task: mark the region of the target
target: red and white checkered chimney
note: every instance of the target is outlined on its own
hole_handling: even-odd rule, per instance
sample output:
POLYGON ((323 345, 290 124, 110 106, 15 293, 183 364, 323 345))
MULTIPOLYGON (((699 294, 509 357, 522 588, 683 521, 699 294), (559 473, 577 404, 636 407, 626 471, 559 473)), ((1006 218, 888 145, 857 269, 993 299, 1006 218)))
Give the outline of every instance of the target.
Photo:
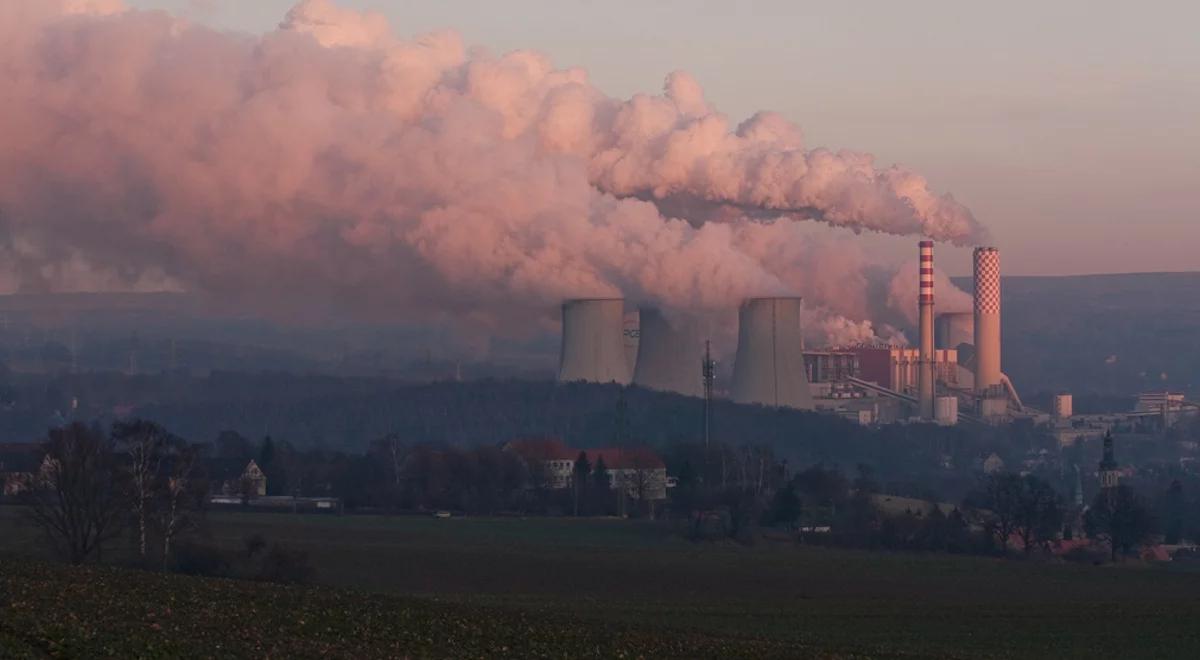
POLYGON ((974 332, 975 364, 975 389, 977 394, 983 396, 992 388, 1002 385, 1001 374, 1001 351, 1000 312, 1001 298, 999 252, 995 247, 977 247, 974 252, 974 276, 975 290, 974 305, 975 325, 974 332))

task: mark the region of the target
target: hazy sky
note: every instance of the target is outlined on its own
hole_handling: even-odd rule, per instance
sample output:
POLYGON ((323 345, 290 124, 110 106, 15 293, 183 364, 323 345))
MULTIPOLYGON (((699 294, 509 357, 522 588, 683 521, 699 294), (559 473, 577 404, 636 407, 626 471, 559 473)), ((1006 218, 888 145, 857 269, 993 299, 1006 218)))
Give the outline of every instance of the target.
MULTIPOLYGON (((809 146, 848 147, 876 153, 881 164, 900 163, 926 175, 935 190, 954 194, 991 228, 1008 275, 1200 269, 1200 2, 1127 3, 1084 1, 798 3, 793 0, 718 2, 674 0, 339 0, 342 5, 383 11, 402 36, 453 27, 471 42, 499 52, 526 47, 548 53, 559 66, 584 66, 598 86, 614 96, 659 91, 666 73, 682 68, 699 79, 712 103, 738 121, 759 109, 777 110, 802 126, 809 146)), ((276 26, 294 0, 127 0, 133 6, 167 9, 225 29, 262 32, 276 26)), ((870 237, 870 251, 891 257, 912 257, 916 240, 870 237)), ((956 274, 968 272, 969 250, 944 247, 938 264, 956 274)))

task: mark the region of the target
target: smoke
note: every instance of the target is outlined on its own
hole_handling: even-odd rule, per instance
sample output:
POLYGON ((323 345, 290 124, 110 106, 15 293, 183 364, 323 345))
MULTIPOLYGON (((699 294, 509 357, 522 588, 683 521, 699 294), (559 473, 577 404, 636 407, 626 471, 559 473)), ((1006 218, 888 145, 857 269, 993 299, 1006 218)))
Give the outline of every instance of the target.
MULTIPOLYGON (((903 265, 891 278, 888 287, 887 308, 900 314, 898 321, 915 325, 918 321, 919 263, 916 259, 903 265)), ((936 313, 968 312, 974 308, 971 295, 958 288, 943 271, 935 267, 934 274, 934 296, 936 313)))
POLYGON ((525 50, 497 56, 466 48, 454 32, 399 40, 381 15, 344 10, 326 0, 306 0, 290 10, 277 30, 258 36, 218 32, 162 12, 126 11, 117 0, 7 0, 0 13, 0 264, 0 279, 23 291, 54 291, 90 282, 96 287, 163 287, 200 292, 242 305, 288 314, 321 306, 368 317, 469 320, 480 332, 518 333, 554 322, 544 311, 566 297, 619 295, 668 308, 726 312, 749 295, 803 295, 832 338, 872 333, 865 258, 851 239, 801 236, 801 221, 966 244, 984 233, 965 206, 930 191, 923 177, 896 167, 877 169, 870 154, 805 148, 798 128, 774 113, 760 113, 736 126, 710 106, 696 80, 678 71, 667 77, 664 93, 617 100, 598 92, 581 69, 555 69, 543 55, 525 50))

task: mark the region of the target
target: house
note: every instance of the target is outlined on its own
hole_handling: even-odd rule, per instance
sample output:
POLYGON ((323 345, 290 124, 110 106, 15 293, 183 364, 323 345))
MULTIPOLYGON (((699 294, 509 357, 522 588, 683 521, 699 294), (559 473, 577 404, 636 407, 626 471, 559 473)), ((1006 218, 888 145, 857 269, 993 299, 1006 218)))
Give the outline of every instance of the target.
POLYGON ((215 496, 262 497, 267 494, 267 480, 265 474, 253 459, 246 462, 241 459, 232 459, 218 458, 205 461, 205 466, 210 483, 210 493, 215 496))
POLYGON ((18 496, 31 488, 36 474, 39 470, 39 462, 38 458, 39 446, 35 444, 0 444, 0 495, 8 497, 18 496))
POLYGON ((565 489, 571 486, 574 476, 574 465, 580 451, 570 449, 560 438, 527 438, 506 443, 503 448, 519 455, 529 466, 534 485, 556 490, 565 489))
POLYGON ((535 480, 550 489, 565 489, 573 486, 575 463, 582 452, 592 469, 602 460, 606 469, 609 488, 614 490, 623 489, 628 497, 641 500, 661 500, 666 498, 666 491, 669 486, 665 463, 653 450, 645 447, 618 448, 614 447, 578 450, 571 448, 559 438, 535 438, 512 441, 506 444, 505 449, 517 453, 529 464, 535 480))

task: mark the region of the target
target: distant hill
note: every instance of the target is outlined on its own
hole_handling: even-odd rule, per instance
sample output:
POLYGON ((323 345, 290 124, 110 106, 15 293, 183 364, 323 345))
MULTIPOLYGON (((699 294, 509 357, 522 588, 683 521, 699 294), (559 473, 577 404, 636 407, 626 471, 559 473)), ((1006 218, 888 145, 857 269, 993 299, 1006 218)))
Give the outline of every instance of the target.
MULTIPOLYGON (((1142 391, 1167 389, 1200 392, 1200 273, 1153 273, 1050 277, 1006 277, 1002 279, 1004 368, 1022 392, 1065 390, 1081 394, 1134 394, 1142 391)), ((970 278, 958 278, 955 283, 970 292, 972 285, 970 278)))
MULTIPOLYGON (((343 319, 311 324, 289 324, 218 311, 192 295, 165 293, 123 294, 0 295, 0 362, 15 371, 60 372, 74 363, 79 370, 131 370, 131 363, 140 374, 180 369, 201 373, 209 371, 279 371, 381 377, 417 382, 458 378, 552 378, 557 357, 557 339, 551 333, 520 341, 492 339, 489 354, 506 356, 486 363, 462 360, 461 348, 448 345, 446 327, 357 324, 343 319)), ((1200 396, 1200 274, 1175 273, 1003 278, 1004 369, 1026 397, 1062 390, 1085 396, 1130 396, 1146 390, 1182 390, 1200 396)), ((970 292, 971 278, 956 278, 956 284, 970 292)))

